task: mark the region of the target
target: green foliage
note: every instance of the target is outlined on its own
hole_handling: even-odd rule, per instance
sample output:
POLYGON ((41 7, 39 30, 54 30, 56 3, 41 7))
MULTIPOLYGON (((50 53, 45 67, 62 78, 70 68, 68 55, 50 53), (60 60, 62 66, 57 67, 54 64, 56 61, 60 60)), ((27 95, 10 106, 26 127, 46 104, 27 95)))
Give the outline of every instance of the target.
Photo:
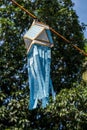
MULTIPOLYGON (((30 26, 33 20, 30 16, 26 15, 26 13, 22 11, 9 0, 1 0, 0 5, 0 129, 3 130, 3 129, 8 130, 12 129, 19 130, 23 129, 36 130, 44 130, 49 129, 58 130, 56 129, 63 130, 86 130, 87 120, 87 100, 86 102, 87 94, 87 86, 84 85, 84 83, 78 86, 76 85, 81 83, 82 71, 85 71, 82 67, 86 67, 85 62, 86 64, 86 59, 70 45, 64 42, 63 40, 52 33, 53 38, 55 46, 52 50, 52 61, 51 70, 52 68, 51 74, 55 91, 57 95, 55 102, 50 104, 46 109, 37 109, 30 111, 28 109, 29 91, 28 87, 27 66, 27 62, 26 57, 27 57, 24 43, 23 36, 26 31, 30 26)), ((19 1, 21 0, 15 0, 20 4, 30 11, 37 15, 38 19, 49 25, 68 39, 75 45, 83 49, 87 50, 85 42, 84 43, 83 26, 79 25, 78 17, 73 9, 73 3, 69 0, 37 0, 33 2, 25 0, 19 1)))
MULTIPOLYGON (((30 111, 28 111, 27 106, 28 106, 27 101, 28 103, 28 97, 26 96, 18 100, 12 99, 11 102, 10 101, 7 108, 9 108, 6 111, 6 107, 2 106, 4 107, 0 108, 0 121, 2 124, 3 128, 10 128, 29 129, 29 128, 33 130, 36 129, 50 129, 57 130, 58 128, 64 130, 86 130, 87 120, 87 86, 77 86, 77 88, 67 89, 65 89, 61 90, 59 94, 57 95, 56 100, 54 103, 50 103, 50 105, 45 109, 38 109, 30 111), (3 121, 4 119, 4 123, 3 121), (14 128, 13 126, 14 124, 14 128)), ((14 96, 17 97, 18 94, 14 96)), ((22 91, 20 94, 23 93, 22 91)), ((21 97, 21 96, 22 95, 18 96, 21 97)))
MULTIPOLYGON (((70 89, 65 89, 61 90, 61 92, 57 95, 55 103, 51 104, 48 108, 46 112, 50 113, 51 116, 55 119, 61 120, 57 122, 59 122, 60 123, 61 121, 62 129, 67 130, 67 129, 70 130, 85 130, 87 123, 87 86, 77 86, 76 88, 70 89)), ((56 123, 54 121, 54 128, 56 127, 56 123)))

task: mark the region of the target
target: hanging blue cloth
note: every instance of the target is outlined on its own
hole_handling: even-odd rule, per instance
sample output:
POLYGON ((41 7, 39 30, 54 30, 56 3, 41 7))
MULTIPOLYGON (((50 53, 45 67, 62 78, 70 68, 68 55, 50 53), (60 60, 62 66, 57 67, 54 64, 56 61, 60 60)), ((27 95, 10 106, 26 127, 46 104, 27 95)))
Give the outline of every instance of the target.
POLYGON ((44 109, 49 102, 49 97, 51 93, 53 98, 55 101, 55 93, 53 88, 52 81, 50 77, 50 72, 51 56, 51 51, 50 47, 38 45, 39 44, 33 44, 29 52, 28 53, 28 70, 29 84, 30 94, 29 109, 31 110, 36 108, 41 104, 44 109))
POLYGON ((28 70, 29 86, 30 92, 29 109, 31 110, 37 108, 37 107, 42 105, 43 108, 46 107, 49 102, 49 98, 51 94, 54 100, 55 98, 55 93, 53 88, 52 81, 50 76, 50 72, 51 56, 51 47, 53 47, 53 41, 50 30, 49 26, 41 23, 35 20, 32 24, 31 26, 24 36, 25 46, 26 44, 27 51, 28 57, 27 55, 28 61, 28 70))

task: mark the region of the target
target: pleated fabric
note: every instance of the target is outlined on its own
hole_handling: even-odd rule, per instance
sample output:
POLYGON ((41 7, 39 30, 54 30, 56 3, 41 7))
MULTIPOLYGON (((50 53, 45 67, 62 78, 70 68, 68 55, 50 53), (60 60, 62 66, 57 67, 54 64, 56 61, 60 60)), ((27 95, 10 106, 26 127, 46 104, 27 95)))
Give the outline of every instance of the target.
POLYGON ((52 81, 50 76, 50 72, 51 56, 51 48, 46 46, 42 46, 37 44, 34 44, 28 53, 28 70, 29 86, 30 91, 29 108, 30 110, 34 109, 40 106, 40 105, 44 108, 46 107, 49 102, 49 98, 51 94, 53 98, 54 101, 55 99, 55 93, 53 88, 52 81))

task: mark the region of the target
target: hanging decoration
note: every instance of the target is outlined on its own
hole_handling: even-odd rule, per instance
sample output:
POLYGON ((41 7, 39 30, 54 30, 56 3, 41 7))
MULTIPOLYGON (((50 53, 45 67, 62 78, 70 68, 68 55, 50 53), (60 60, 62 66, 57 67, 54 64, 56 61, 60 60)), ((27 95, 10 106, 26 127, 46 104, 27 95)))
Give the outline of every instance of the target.
POLYGON ((30 98, 29 109, 33 109, 37 107, 37 106, 41 104, 44 109, 49 102, 49 97, 51 93, 54 100, 55 98, 55 94, 52 83, 50 76, 50 72, 51 56, 51 47, 53 46, 53 42, 50 30, 49 31, 49 26, 43 24, 36 21, 33 22, 33 23, 26 34, 24 36, 24 40, 26 45, 27 51, 28 69, 29 84, 30 92, 30 98))
MULTIPOLYGON (((49 99, 50 93, 55 101, 55 94, 52 83, 50 75, 50 71, 51 57, 51 47, 53 47, 53 42, 51 34, 52 32, 62 39, 67 43, 69 44, 78 51, 85 56, 87 56, 87 53, 86 53, 78 47, 73 44, 67 39, 63 36, 47 25, 46 25, 41 22, 34 21, 27 33, 24 35, 24 39, 26 46, 27 50, 28 72, 29 83, 30 93, 30 98, 29 109, 31 109, 31 110, 37 107, 41 104, 43 108, 49 103, 49 99), (50 33, 50 29, 51 31, 50 33)), ((15 0, 11 0, 11 1, 25 12, 34 19, 38 19, 38 18, 23 7, 16 2, 15 0)))

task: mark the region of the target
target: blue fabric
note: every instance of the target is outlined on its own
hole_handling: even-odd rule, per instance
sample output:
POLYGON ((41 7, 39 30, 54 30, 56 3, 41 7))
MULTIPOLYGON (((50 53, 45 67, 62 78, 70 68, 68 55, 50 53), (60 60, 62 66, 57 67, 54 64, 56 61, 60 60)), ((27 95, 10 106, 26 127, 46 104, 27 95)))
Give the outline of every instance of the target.
POLYGON ((48 35, 47 35, 51 44, 53 44, 53 41, 50 30, 47 29, 46 31, 48 35))
POLYGON ((51 49, 49 47, 45 46, 36 45, 34 44, 31 49, 28 54, 28 72, 29 82, 30 96, 29 109, 31 110, 37 107, 40 100, 40 104, 41 103, 43 108, 46 107, 46 106, 49 102, 49 97, 51 93, 54 100, 55 98, 55 94, 52 83, 50 76, 50 71, 51 55, 51 49))

